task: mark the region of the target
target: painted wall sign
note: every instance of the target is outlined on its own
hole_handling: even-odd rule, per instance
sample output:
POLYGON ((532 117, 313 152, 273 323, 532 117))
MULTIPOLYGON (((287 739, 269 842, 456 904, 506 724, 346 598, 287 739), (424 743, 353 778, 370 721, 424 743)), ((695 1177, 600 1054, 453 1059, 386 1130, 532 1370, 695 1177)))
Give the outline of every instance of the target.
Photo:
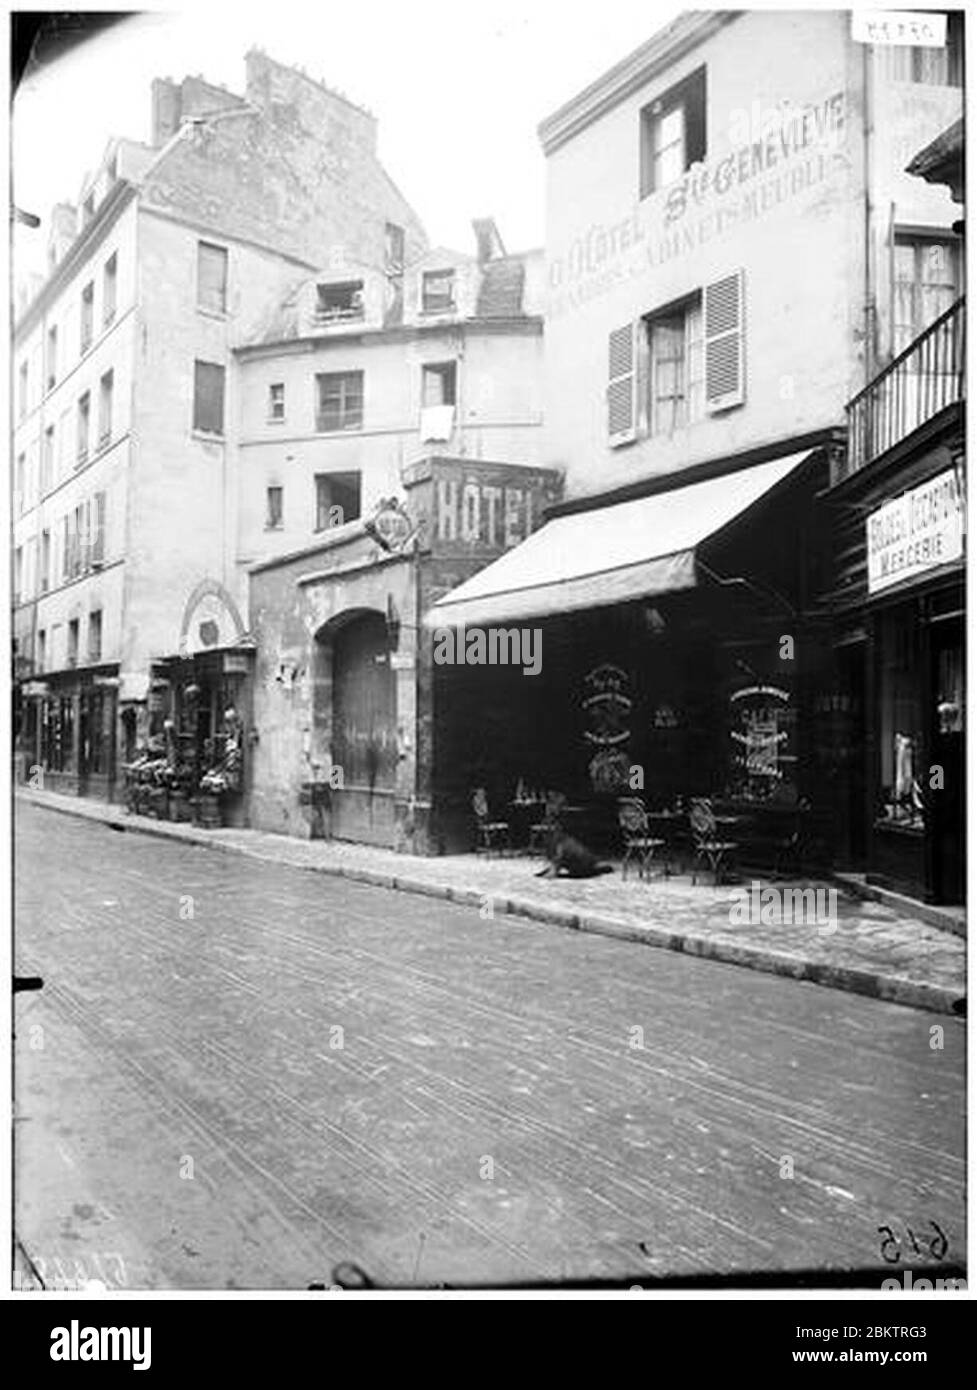
POLYGON ((438 478, 436 484, 435 497, 436 539, 440 542, 458 540, 486 545, 493 548, 508 549, 526 539, 535 528, 535 501, 533 488, 496 485, 473 478, 438 478))
POLYGON ((964 545, 964 523, 963 508, 957 476, 952 469, 876 509, 866 520, 866 536, 868 571, 868 592, 873 594, 944 564, 951 563, 962 558, 964 545))
POLYGON ((562 252, 548 257, 549 314, 554 317, 602 296, 621 282, 640 277, 728 233, 731 229, 759 220, 780 205, 820 185, 837 172, 849 169, 846 93, 839 91, 804 107, 787 102, 765 114, 758 138, 745 141, 718 160, 694 166, 668 190, 663 204, 655 198, 635 207, 628 216, 611 222, 594 222, 562 252))

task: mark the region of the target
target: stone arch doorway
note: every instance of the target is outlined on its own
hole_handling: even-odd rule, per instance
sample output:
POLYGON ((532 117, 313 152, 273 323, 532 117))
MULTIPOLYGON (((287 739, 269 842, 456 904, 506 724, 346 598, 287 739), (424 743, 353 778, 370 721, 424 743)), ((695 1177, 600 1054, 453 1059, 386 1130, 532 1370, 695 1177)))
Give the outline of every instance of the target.
POLYGON ((396 841, 395 805, 398 755, 395 674, 391 667, 389 638, 384 614, 374 609, 355 609, 333 618, 317 635, 318 659, 314 689, 314 724, 320 749, 328 748, 327 764, 341 771, 341 778, 333 775, 330 796, 330 831, 334 838, 389 845, 396 841))

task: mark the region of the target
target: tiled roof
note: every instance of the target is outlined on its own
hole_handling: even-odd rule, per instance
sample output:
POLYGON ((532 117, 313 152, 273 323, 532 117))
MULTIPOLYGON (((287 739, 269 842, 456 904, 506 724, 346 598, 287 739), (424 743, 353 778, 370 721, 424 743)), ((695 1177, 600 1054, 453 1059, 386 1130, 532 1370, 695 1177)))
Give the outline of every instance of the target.
POLYGON ((487 261, 483 264, 476 308, 476 318, 508 318, 523 315, 523 297, 525 278, 525 263, 521 257, 509 256, 487 261))

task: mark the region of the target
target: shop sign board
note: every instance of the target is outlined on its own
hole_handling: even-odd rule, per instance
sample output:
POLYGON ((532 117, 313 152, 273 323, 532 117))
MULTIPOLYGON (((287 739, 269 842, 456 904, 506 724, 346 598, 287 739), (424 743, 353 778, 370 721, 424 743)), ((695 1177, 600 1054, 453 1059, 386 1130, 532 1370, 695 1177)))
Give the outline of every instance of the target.
POLYGON ((957 474, 951 469, 886 503, 868 516, 866 523, 868 594, 875 594, 906 580, 917 577, 937 567, 962 559, 964 543, 963 506, 957 474))

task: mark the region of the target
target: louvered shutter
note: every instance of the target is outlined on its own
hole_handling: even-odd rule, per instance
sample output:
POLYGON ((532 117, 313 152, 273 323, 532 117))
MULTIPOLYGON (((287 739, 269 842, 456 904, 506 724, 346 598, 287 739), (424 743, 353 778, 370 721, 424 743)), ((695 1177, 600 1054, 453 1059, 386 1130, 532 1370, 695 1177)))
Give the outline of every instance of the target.
POLYGON ((704 332, 706 409, 710 412, 717 412, 744 403, 745 395, 744 277, 741 269, 706 286, 704 293, 704 332))
POLYGON ((607 401, 607 414, 609 443, 613 447, 633 441, 636 436, 636 405, 637 383, 636 326, 630 323, 611 332, 609 336, 607 401))
POLYGON ((91 564, 100 566, 104 563, 105 545, 105 530, 106 496, 104 491, 95 493, 92 517, 91 552, 91 564))

